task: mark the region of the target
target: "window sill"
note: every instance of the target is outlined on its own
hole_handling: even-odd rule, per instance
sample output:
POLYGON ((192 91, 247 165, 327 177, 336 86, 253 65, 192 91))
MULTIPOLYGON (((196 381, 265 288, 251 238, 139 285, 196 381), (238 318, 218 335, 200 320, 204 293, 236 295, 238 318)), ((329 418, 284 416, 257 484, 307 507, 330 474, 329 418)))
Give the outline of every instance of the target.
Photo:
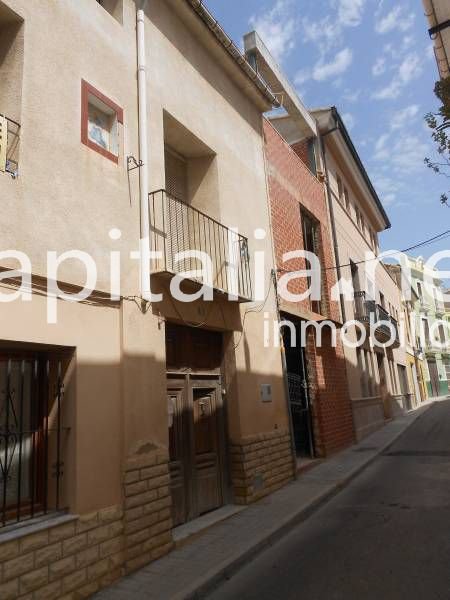
POLYGON ((79 518, 77 515, 68 514, 60 512, 34 518, 27 521, 7 525, 0 529, 0 545, 12 541, 19 539, 26 536, 70 522, 75 521, 79 518))

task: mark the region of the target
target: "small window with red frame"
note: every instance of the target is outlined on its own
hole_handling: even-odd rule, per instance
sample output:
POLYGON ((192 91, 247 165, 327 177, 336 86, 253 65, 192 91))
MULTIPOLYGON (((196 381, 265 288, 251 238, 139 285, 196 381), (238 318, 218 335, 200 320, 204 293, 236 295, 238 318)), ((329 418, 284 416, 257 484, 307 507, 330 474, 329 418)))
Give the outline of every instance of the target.
POLYGON ((123 109, 87 82, 82 79, 82 106, 81 139, 82 143, 118 165, 120 152, 120 125, 123 125, 123 109))

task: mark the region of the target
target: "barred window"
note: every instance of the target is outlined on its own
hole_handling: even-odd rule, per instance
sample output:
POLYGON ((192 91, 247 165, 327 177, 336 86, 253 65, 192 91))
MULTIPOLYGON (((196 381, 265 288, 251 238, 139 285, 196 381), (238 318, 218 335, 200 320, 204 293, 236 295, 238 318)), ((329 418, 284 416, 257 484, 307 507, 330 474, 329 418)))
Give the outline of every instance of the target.
POLYGON ((61 509, 61 479, 63 472, 62 440, 65 430, 62 420, 63 404, 64 372, 70 358, 32 352, 0 349, 0 524, 4 525, 49 512, 61 509))

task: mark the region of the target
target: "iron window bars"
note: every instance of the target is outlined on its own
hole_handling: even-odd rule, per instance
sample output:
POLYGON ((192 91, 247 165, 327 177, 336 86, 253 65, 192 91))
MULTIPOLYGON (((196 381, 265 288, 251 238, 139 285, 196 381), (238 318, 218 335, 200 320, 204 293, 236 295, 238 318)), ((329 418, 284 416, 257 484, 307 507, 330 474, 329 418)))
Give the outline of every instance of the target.
POLYGON ((64 389, 62 360, 47 356, 4 352, 0 350, 0 527, 61 509, 61 480, 63 475, 62 444, 63 440, 62 407, 64 389))
MULTIPOLYGON (((4 165, 4 171, 16 177, 18 174, 18 167, 19 165, 18 160, 20 136, 21 124, 0 113, 0 118, 6 120, 6 160, 4 165)), ((2 131, 2 136, 5 135, 2 131)))
MULTIPOLYGON (((195 250, 206 253, 212 261, 212 287, 217 290, 237 296, 240 301, 252 301, 252 288, 250 270, 250 261, 247 238, 230 229, 204 213, 161 189, 149 194, 150 226, 151 230, 150 249, 155 252, 161 252, 162 258, 153 260, 153 272, 177 274, 202 268, 199 259, 192 258, 176 261, 177 253, 195 250)), ((208 283, 191 276, 192 281, 203 284, 208 283)))

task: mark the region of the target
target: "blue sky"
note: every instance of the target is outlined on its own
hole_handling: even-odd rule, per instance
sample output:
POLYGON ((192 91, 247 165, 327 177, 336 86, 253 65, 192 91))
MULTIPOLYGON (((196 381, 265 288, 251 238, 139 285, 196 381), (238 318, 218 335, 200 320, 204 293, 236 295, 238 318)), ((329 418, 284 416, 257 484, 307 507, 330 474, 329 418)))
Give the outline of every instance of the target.
MULTIPOLYGON (((420 0, 295 0, 206 0, 207 5, 230 36, 241 46, 243 33, 256 29, 298 90, 307 107, 337 105, 392 222, 392 229, 380 235, 381 249, 403 249, 450 228, 450 209, 439 205, 440 194, 448 188, 448 181, 432 173, 423 163, 424 156, 432 156, 433 144, 423 118, 427 112, 436 108, 437 104, 433 91, 437 70, 420 0)), ((450 239, 412 253, 427 256, 436 251, 450 248, 450 239)))

